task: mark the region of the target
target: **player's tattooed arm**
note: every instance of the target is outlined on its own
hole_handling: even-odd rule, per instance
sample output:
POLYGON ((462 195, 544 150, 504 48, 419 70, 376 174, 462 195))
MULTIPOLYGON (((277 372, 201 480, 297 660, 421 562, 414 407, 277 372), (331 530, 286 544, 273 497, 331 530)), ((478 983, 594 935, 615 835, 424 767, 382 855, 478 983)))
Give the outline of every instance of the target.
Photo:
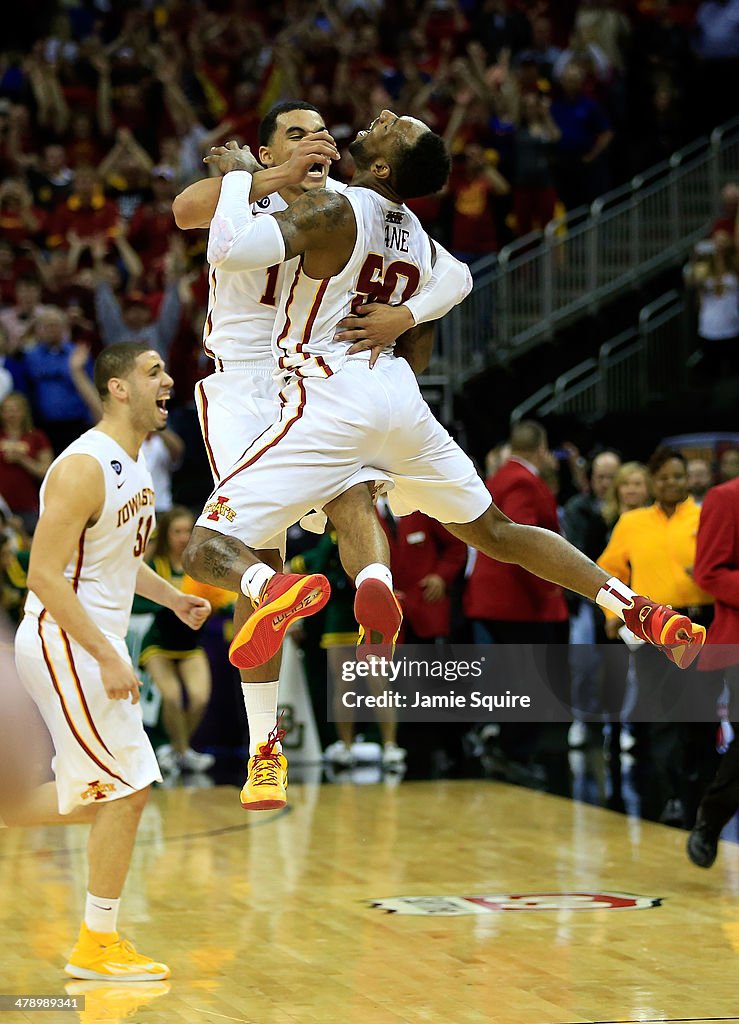
POLYGON ((329 251, 336 254, 337 270, 342 268, 351 253, 356 237, 356 222, 351 204, 341 193, 320 189, 303 195, 285 211, 275 215, 275 219, 280 226, 286 250, 285 260, 310 251, 329 251))

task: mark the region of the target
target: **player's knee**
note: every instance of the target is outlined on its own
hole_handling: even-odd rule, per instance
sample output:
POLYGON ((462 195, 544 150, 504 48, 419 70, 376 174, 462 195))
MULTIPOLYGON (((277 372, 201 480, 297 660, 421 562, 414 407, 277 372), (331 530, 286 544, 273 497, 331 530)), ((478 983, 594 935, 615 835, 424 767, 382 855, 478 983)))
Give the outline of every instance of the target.
POLYGON ((209 698, 208 695, 202 695, 198 694, 190 698, 190 711, 195 715, 202 715, 205 711, 207 707, 209 698))
POLYGON ((209 533, 196 526, 193 530, 182 557, 183 559, 183 567, 186 573, 195 579, 199 579, 198 572, 198 565, 204 551, 210 541, 209 533))
POLYGON ((119 805, 119 809, 122 813, 133 814, 141 814, 149 796, 150 786, 147 786, 142 789, 136 790, 128 796, 119 800, 114 802, 111 806, 119 805))
POLYGON ((510 520, 497 513, 495 506, 491 506, 481 517, 481 524, 487 537, 488 544, 493 557, 501 557, 505 554, 508 544, 508 532, 513 524, 510 520))

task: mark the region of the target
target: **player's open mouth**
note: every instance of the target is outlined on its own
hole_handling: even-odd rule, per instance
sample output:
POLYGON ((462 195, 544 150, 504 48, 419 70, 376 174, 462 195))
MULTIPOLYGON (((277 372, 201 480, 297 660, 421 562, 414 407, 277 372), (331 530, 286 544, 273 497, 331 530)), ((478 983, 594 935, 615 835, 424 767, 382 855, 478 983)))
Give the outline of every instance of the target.
POLYGON ((158 399, 156 403, 158 408, 164 415, 168 415, 167 404, 169 400, 169 396, 162 398, 158 399))
POLYGON ((307 173, 307 177, 313 179, 319 179, 323 177, 325 170, 324 166, 320 163, 316 161, 309 169, 307 173))

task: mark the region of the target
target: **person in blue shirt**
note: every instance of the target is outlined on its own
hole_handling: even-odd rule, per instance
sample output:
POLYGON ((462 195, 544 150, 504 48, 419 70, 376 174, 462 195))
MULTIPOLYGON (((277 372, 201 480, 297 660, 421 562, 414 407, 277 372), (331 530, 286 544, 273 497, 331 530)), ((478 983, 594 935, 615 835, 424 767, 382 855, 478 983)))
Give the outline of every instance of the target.
POLYGON ((551 104, 551 116, 561 133, 556 152, 556 176, 557 192, 568 210, 587 204, 608 189, 608 171, 605 153, 615 135, 602 108, 584 92, 585 69, 578 61, 572 60, 566 65, 561 77, 561 95, 551 104))
POLYGON ((67 317, 61 309, 51 306, 45 308, 37 318, 35 328, 35 343, 25 353, 25 367, 35 421, 49 438, 55 453, 59 453, 96 421, 99 415, 99 403, 92 381, 92 361, 86 346, 75 344, 70 335, 67 317))

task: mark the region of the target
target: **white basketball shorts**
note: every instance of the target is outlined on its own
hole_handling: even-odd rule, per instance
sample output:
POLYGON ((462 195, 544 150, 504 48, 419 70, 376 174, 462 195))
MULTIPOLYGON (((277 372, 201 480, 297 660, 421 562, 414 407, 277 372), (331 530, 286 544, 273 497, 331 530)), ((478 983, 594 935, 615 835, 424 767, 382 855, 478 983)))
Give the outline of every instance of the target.
MULTIPOLYGON (((279 385, 273 380, 274 364, 264 367, 254 366, 244 363, 224 363, 224 371, 214 373, 196 384, 195 397, 203 440, 215 485, 231 465, 235 464, 243 453, 279 415, 279 385)), ((266 550, 278 550, 284 562, 286 547, 285 531, 273 533, 260 547, 266 550)))
POLYGON ((238 538, 252 548, 263 548, 268 537, 290 526, 313 507, 320 508, 358 482, 387 478, 391 485, 390 505, 401 515, 419 509, 442 523, 465 523, 475 521, 493 501, 470 460, 438 422, 423 399, 409 364, 402 358, 384 357, 370 370, 366 357, 350 358, 330 378, 293 378, 280 392, 280 415, 263 431, 219 480, 196 524, 238 538))
MULTIPOLYGON (((37 705, 51 735, 55 751, 51 766, 57 783, 60 814, 66 814, 78 806, 123 798, 161 779, 156 757, 143 727, 141 707, 126 700, 111 700, 105 692, 97 662, 43 612, 39 617, 27 613, 16 632, 15 647, 16 665, 23 685, 37 705)), ((125 640, 108 637, 121 658, 130 663, 125 640)))

